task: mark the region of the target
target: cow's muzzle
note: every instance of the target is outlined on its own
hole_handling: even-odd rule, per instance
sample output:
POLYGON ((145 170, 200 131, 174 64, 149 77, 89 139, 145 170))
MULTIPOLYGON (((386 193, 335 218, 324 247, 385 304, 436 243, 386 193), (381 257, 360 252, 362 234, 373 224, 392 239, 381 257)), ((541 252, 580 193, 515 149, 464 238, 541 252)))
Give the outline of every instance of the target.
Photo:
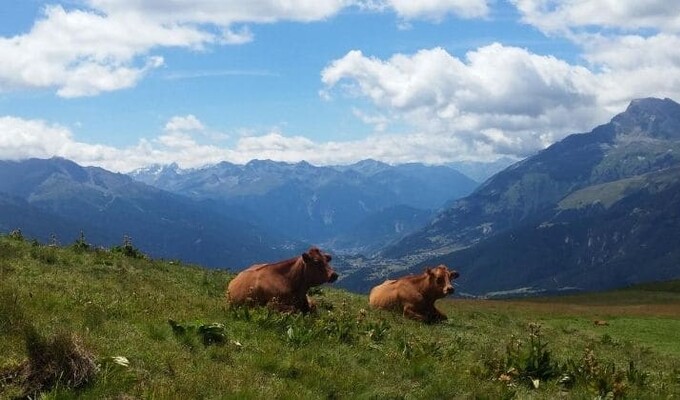
POLYGON ((339 277, 337 273, 335 272, 333 272, 330 276, 328 282, 331 283, 335 282, 338 278, 339 277))
POLYGON ((450 287, 445 288, 445 294, 448 295, 454 293, 454 289, 455 290, 453 286, 448 286, 450 287))

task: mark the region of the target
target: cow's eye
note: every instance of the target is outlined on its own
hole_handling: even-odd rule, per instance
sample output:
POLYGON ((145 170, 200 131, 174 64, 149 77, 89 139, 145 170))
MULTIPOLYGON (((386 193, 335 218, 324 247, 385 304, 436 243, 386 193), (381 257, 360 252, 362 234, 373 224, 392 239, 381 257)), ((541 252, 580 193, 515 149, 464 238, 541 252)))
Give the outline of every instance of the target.
POLYGON ((443 284, 443 279, 442 277, 438 277, 436 280, 437 284, 443 284))

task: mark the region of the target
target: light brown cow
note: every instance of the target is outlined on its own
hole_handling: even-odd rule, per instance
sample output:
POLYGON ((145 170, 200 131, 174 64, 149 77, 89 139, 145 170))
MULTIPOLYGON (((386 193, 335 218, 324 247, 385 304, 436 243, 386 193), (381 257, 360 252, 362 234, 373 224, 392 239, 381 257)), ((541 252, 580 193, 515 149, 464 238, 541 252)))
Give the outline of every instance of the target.
POLYGON ((338 274, 334 272, 330 264, 331 256, 323 253, 317 248, 313 247, 300 256, 287 260, 269 264, 256 264, 239 273, 229 284, 227 290, 227 299, 231 305, 272 305, 282 310, 309 312, 313 306, 307 296, 307 292, 310 287, 317 286, 327 282, 331 283, 338 279, 338 274))
POLYGON ((402 312, 405 317, 429 323, 437 322, 448 318, 434 306, 436 300, 455 292, 451 281, 459 276, 458 271, 450 270, 444 265, 431 268, 427 268, 421 275, 410 275, 394 280, 388 280, 372 289, 369 295, 369 303, 373 308, 387 309, 402 312))

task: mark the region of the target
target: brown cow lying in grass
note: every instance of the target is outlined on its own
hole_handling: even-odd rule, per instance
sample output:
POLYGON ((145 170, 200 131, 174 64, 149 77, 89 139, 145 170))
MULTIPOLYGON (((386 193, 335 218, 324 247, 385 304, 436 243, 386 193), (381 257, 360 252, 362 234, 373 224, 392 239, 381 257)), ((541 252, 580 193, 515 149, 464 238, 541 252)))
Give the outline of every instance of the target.
POLYGON ((307 296, 307 292, 310 287, 317 286, 327 282, 331 283, 338 279, 338 274, 334 272, 330 264, 331 256, 323 253, 318 248, 314 247, 300 256, 287 260, 269 264, 256 264, 239 273, 229 284, 227 290, 227 298, 231 305, 271 305, 283 311, 295 311, 310 312, 313 306, 307 296))
POLYGON ((402 312, 405 317, 429 323, 437 322, 448 318, 434 306, 436 300, 445 297, 454 292, 451 281, 459 276, 458 272, 448 269, 444 264, 433 268, 427 268, 421 275, 412 275, 393 280, 388 280, 372 289, 369 296, 369 303, 373 308, 387 309, 402 312))

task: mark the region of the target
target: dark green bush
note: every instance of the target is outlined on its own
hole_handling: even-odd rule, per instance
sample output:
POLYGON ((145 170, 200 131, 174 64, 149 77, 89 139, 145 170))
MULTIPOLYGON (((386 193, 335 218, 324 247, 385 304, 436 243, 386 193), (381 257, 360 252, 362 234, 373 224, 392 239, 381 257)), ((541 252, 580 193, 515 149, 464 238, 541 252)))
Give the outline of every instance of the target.
POLYGON ((70 247, 72 249, 78 253, 82 252, 89 251, 91 247, 87 242, 85 238, 84 232, 81 230, 80 234, 78 238, 70 247))
POLYGON ((111 248, 111 253, 118 253, 123 255, 127 257, 138 259, 147 259, 147 256, 138 249, 132 245, 132 238, 126 234, 123 239, 123 244, 120 246, 115 246, 111 248))

